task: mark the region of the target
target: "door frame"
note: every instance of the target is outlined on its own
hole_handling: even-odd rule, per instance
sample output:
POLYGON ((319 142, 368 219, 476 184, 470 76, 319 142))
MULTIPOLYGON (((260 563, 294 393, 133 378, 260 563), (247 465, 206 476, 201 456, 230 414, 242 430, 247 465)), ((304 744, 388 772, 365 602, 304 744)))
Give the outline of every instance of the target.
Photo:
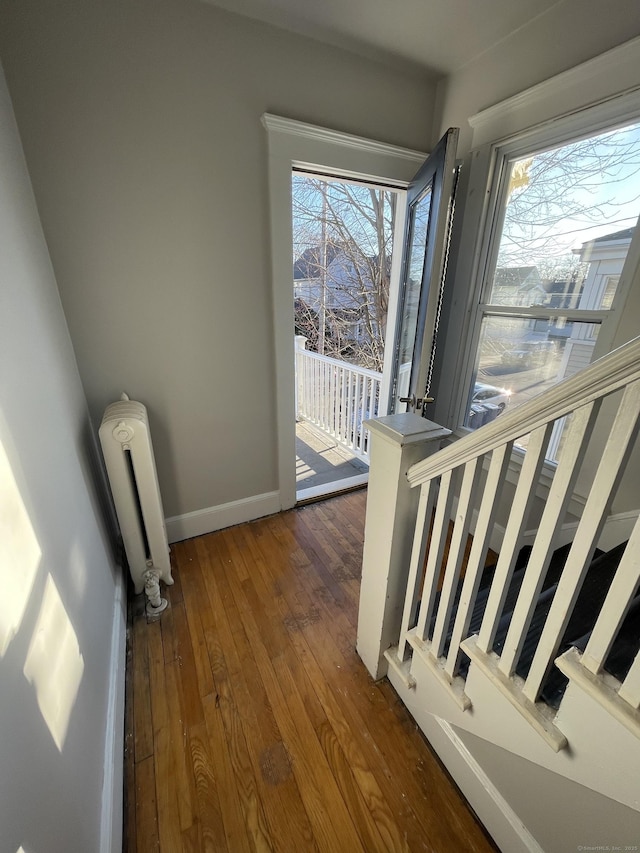
POLYGON ((277 451, 278 461, 278 489, 281 510, 291 508, 296 504, 295 453, 295 408, 294 311, 292 294, 293 280, 291 248, 293 243, 292 222, 291 177, 293 168, 322 171, 333 176, 380 183, 404 191, 428 154, 264 113, 262 120, 268 136, 268 166, 271 237, 273 314, 275 345, 277 451))

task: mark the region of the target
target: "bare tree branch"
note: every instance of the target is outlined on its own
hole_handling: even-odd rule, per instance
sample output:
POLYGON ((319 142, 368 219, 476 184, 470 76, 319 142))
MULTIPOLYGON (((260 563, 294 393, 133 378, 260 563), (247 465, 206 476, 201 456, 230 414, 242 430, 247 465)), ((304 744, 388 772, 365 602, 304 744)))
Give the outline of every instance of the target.
POLYGON ((294 282, 299 298, 296 302, 296 327, 303 328, 317 318, 316 332, 309 334, 309 349, 321 346, 324 337, 324 354, 380 371, 382 370, 389 299, 389 278, 396 193, 352 184, 323 181, 319 179, 293 176, 294 282))

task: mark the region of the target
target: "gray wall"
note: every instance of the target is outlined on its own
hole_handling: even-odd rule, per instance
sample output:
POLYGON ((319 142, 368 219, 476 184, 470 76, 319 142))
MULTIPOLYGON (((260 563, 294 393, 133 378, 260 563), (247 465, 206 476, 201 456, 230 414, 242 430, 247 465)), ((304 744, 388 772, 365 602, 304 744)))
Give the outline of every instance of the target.
POLYGON ((544 13, 485 53, 444 80, 439 84, 434 131, 436 138, 449 126, 459 126, 461 130, 459 152, 465 153, 470 149, 471 133, 468 118, 478 112, 551 77, 590 59, 640 34, 640 7, 636 0, 613 0, 609 4, 597 0, 561 0, 544 13))
POLYGON ((0 850, 12 853, 19 849, 52 853, 99 850, 106 723, 115 586, 114 570, 93 488, 91 435, 86 405, 3 74, 0 69, 0 379, 0 850))
POLYGON ((640 813, 620 803, 503 749, 468 732, 456 729, 458 736, 492 782, 496 786, 545 853, 570 853, 582 849, 612 850, 616 847, 622 850, 637 845, 640 834, 640 813))
POLYGON ((0 6, 0 47, 44 227, 94 424, 107 404, 124 391, 148 405, 166 516, 173 516, 277 490, 274 353, 270 273, 266 133, 259 120, 264 111, 423 150, 431 138, 435 83, 234 15, 193 0, 60 0, 7 0, 0 6))

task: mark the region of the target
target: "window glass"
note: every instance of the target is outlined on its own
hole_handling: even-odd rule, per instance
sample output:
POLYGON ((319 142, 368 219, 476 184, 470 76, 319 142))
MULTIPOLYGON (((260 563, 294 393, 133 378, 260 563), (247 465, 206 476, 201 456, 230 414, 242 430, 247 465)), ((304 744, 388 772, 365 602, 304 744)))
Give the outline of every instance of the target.
POLYGON ((408 260, 409 272, 406 281, 406 290, 404 304, 405 317, 403 319, 402 332, 400 338, 400 348, 399 359, 400 369, 405 368, 405 373, 409 373, 415 342, 420 292, 426 254, 427 236, 430 216, 432 195, 432 189, 430 185, 411 207, 410 214, 410 244, 408 260))
POLYGON ((600 302, 599 307, 603 309, 609 309, 612 307, 613 299, 615 295, 619 281, 620 275, 610 276, 606 277, 605 285, 600 302))
MULTIPOLYGON (((485 295, 478 308, 479 337, 464 417, 465 426, 476 429, 590 364, 601 324, 612 305, 640 211, 640 122, 508 161, 503 202, 497 219, 499 229, 493 236, 485 295), (592 312, 588 320, 580 314, 592 312)), ((559 432, 548 457, 553 459, 562 440, 559 432)))
POLYGON ((587 366, 591 361, 599 327, 592 323, 545 321, 535 319, 491 316, 483 319, 471 395, 466 414, 465 426, 474 429, 493 420, 507 408, 511 409, 525 402, 587 366))
POLYGON ((488 302, 495 305, 528 306, 543 305, 556 308, 595 308, 594 299, 604 276, 617 276, 626 255, 640 209, 640 124, 597 135, 513 161, 509 167, 503 221, 488 302))

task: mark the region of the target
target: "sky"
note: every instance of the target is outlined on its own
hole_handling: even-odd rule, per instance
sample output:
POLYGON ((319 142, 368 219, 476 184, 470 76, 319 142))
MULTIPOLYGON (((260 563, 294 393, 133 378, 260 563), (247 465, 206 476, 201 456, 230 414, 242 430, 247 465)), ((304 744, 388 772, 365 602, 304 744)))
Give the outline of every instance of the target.
POLYGON ((543 152, 512 165, 525 171, 525 185, 516 187, 509 196, 500 248, 498 266, 534 265, 548 258, 569 255, 585 242, 603 235, 635 226, 640 212, 640 122, 636 124, 543 152))
MULTIPOLYGON (((294 173, 292 177, 293 253, 294 262, 306 249, 319 245, 322 233, 323 192, 327 193, 328 207, 327 211, 328 237, 335 239, 349 235, 359 247, 364 255, 373 256, 379 253, 378 236, 372 222, 373 214, 369 187, 345 181, 327 181, 294 173), (343 225, 342 234, 337 234, 331 226, 334 217, 340 218, 343 225)), ((393 213, 388 202, 385 208, 385 237, 390 247, 393 229, 393 213)), ((390 200, 394 193, 388 190, 385 198, 390 200)))

